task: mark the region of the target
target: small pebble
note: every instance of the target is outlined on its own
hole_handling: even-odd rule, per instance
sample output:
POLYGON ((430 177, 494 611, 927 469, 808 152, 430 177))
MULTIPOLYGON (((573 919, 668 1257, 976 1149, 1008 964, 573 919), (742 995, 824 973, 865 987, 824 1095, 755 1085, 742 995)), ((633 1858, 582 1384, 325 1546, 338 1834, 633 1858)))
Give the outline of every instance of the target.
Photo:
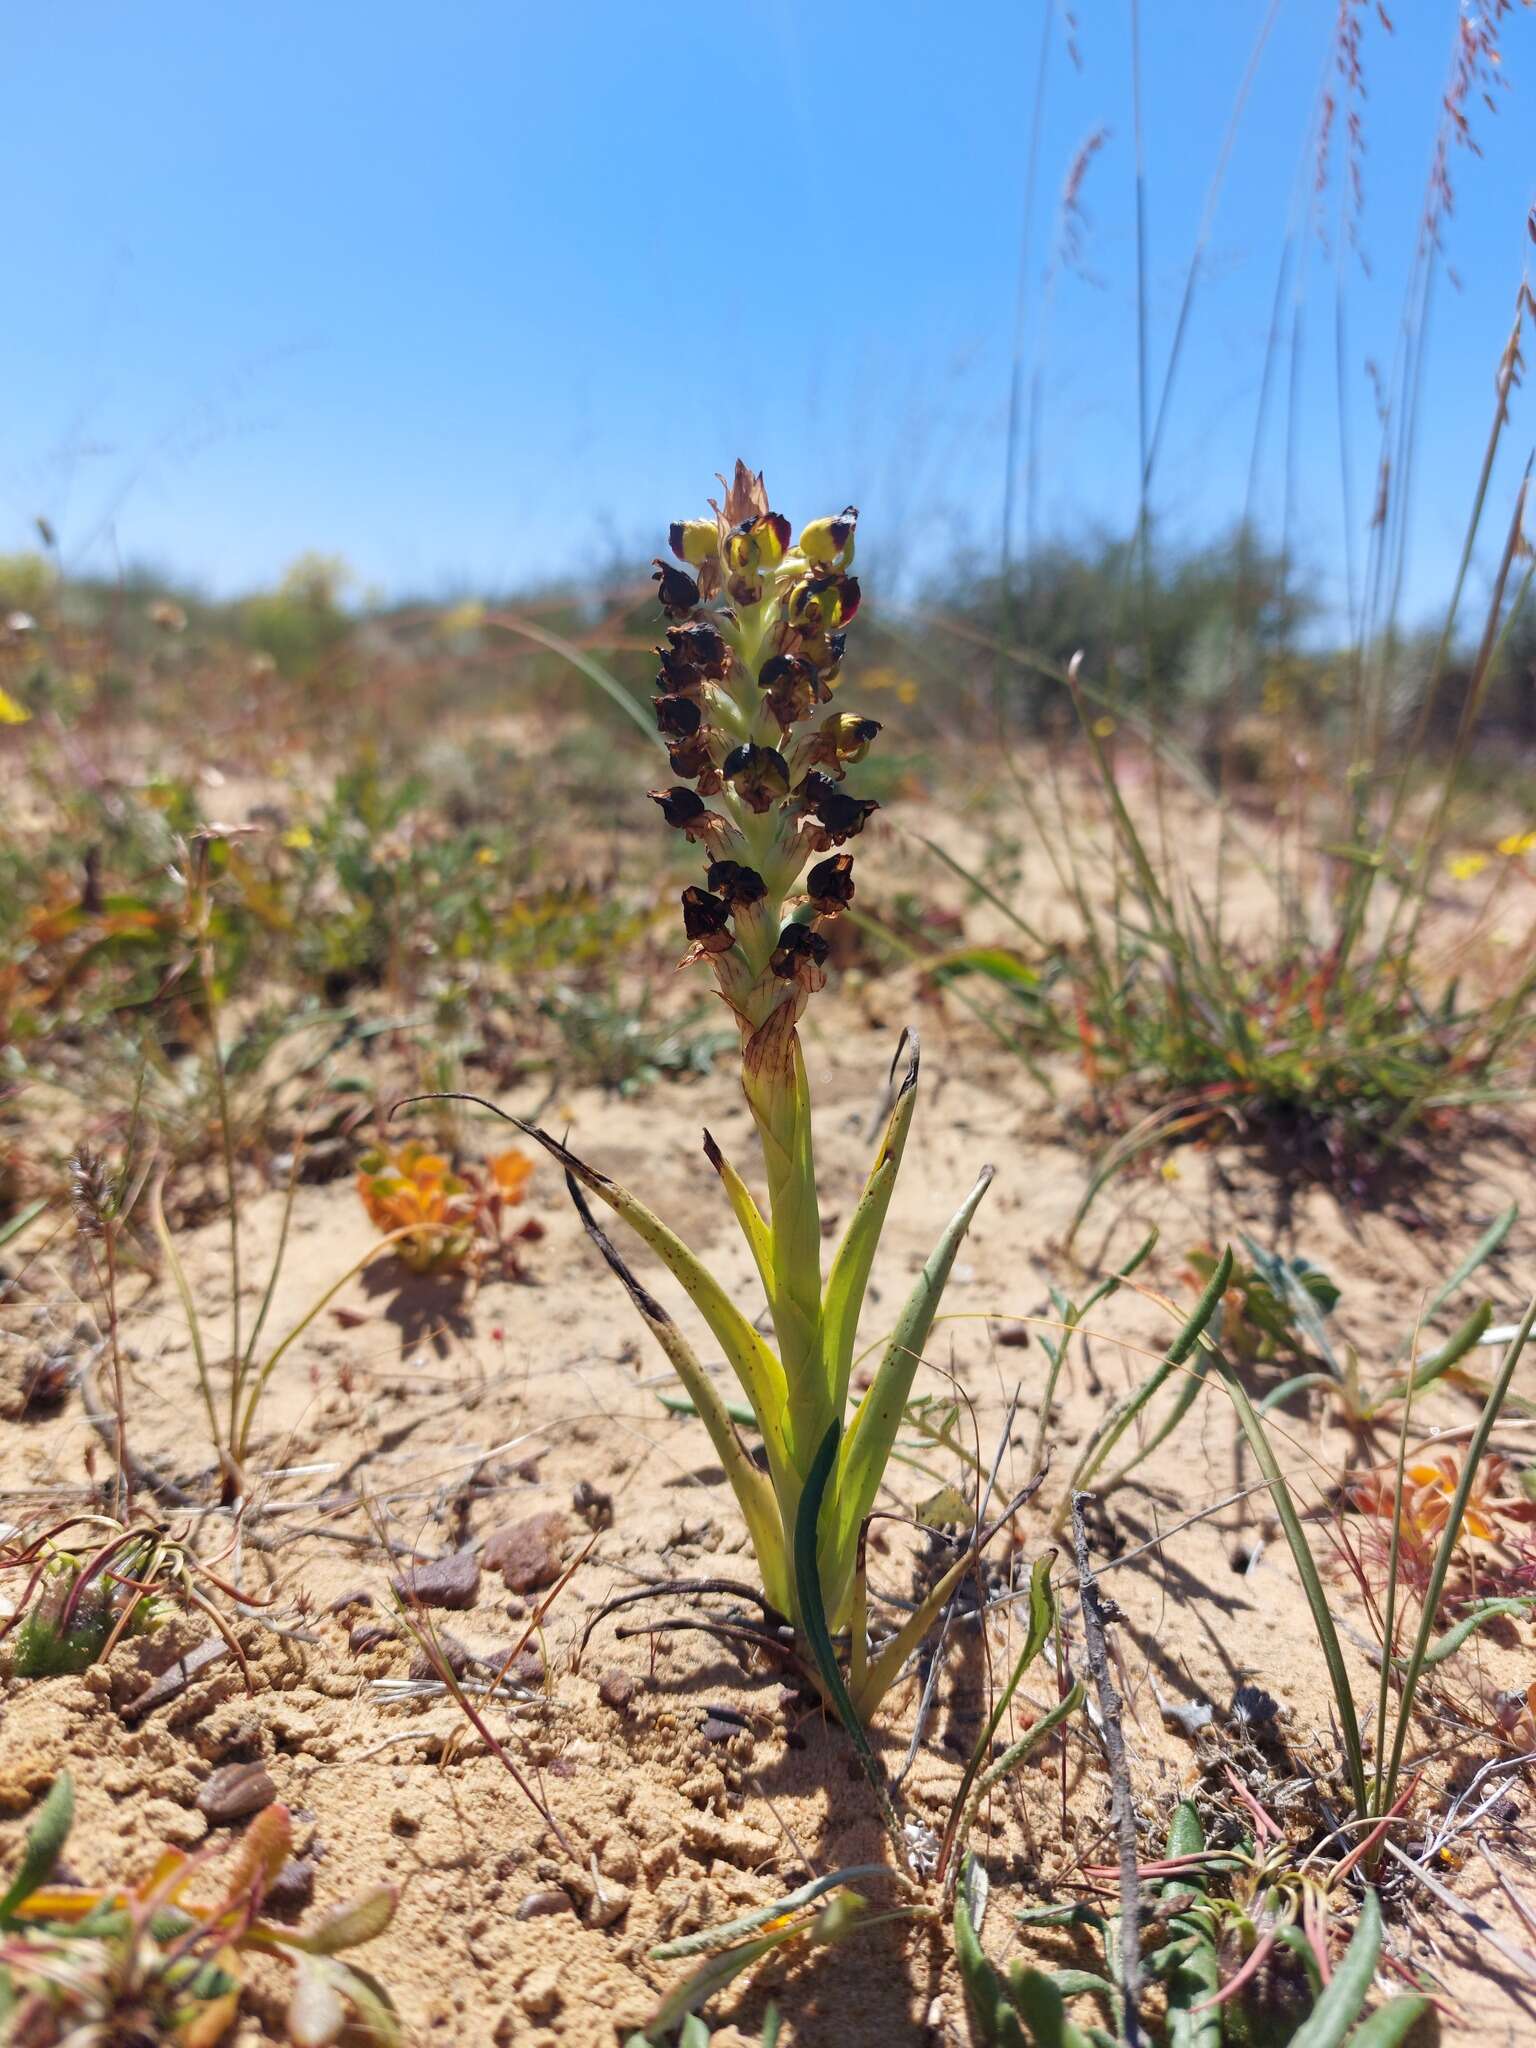
POLYGON ((508 1591, 519 1594, 540 1590, 554 1583, 562 1569, 564 1550, 571 1532, 563 1514, 548 1509, 495 1529, 485 1542, 483 1553, 486 1568, 500 1571, 508 1591))
POLYGON ((615 1667, 607 1671, 599 1681, 598 1689, 599 1697, 606 1706, 618 1713, 627 1713, 640 1688, 639 1680, 632 1673, 615 1667))
POLYGON ((570 1911, 572 1907, 571 1899, 565 1891, 557 1887, 551 1887, 530 1892, 517 1906, 514 1916, 516 1920, 523 1921, 570 1911))
POLYGON ((310 1905, 313 1896, 316 1868, 314 1860, 307 1858, 291 1858, 277 1873, 269 1885, 263 1899, 263 1908, 277 1914, 296 1913, 310 1905))
POLYGON ((275 1784, 259 1762, 225 1765, 211 1774, 198 1793, 197 1805, 211 1826, 226 1825, 253 1815, 272 1803, 276 1796, 275 1784))
POLYGON ((394 1590, 402 1600, 418 1602, 423 1605, 462 1611, 473 1606, 479 1592, 480 1564, 472 1551, 464 1550, 417 1566, 393 1580, 394 1590))

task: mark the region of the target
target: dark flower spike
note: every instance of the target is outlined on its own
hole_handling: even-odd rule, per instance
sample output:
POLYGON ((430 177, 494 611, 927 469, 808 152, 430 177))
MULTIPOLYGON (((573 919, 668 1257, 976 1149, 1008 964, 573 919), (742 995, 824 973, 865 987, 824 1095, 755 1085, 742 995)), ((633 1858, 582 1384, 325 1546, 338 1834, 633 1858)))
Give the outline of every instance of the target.
POLYGON ((807 560, 819 566, 832 566, 843 570, 851 564, 854 551, 854 535, 858 514, 857 508, 850 506, 840 515, 811 521, 802 531, 799 540, 800 550, 807 560))
POLYGON ((808 872, 806 884, 808 898, 818 916, 835 916, 852 901, 855 891, 852 875, 853 857, 847 854, 838 854, 820 862, 808 872))
POLYGON ((663 610, 673 619, 682 620, 689 618, 700 602, 700 591, 698 583, 684 571, 655 557, 653 579, 658 584, 658 598, 663 610))
POLYGON ((723 773, 738 795, 755 812, 761 814, 789 793, 789 770, 783 756, 775 749, 745 743, 732 750, 723 764, 723 773))
POLYGON ((653 699, 658 729, 661 733, 677 737, 688 737, 697 733, 702 722, 703 714, 698 702, 685 695, 663 695, 653 699))
POLYGON ((718 553, 719 535, 715 521, 706 519, 673 522, 669 529, 669 545, 673 553, 679 560, 698 567, 711 560, 718 553))
POLYGON ((745 909, 763 900, 767 893, 766 882, 757 870, 731 860, 721 860, 711 864, 707 874, 708 889, 718 893, 733 910, 745 909))
POLYGON ((724 898, 691 885, 683 891, 681 899, 686 937, 708 954, 727 951, 734 942, 729 925, 730 909, 724 898))

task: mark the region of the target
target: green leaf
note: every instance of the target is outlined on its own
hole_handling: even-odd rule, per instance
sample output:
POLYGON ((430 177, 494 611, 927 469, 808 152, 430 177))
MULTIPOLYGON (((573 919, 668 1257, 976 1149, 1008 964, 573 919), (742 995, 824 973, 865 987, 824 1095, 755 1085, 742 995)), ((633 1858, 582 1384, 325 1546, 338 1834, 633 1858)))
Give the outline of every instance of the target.
POLYGON ((653 1961, 682 1959, 697 1954, 724 1950, 769 1923, 799 1912, 829 1891, 875 1878, 891 1879, 893 1872, 888 1864, 869 1864, 845 1867, 811 1881, 795 1891, 734 1920, 653 1947, 648 1953, 653 1961))
POLYGON ((1028 2048, 1023 2028, 1007 1997, 1001 1978, 983 1952, 966 1904, 966 1887, 963 1882, 955 1902, 953 1929, 956 1958, 972 2029, 981 2048, 1028 2048))
POLYGON ((1086 1696, 1083 1682, 1079 1679, 1064 1697, 1035 1723, 1023 1736, 990 1765, 978 1781, 972 1799, 981 1796, 1006 1777, 1081 1707, 1086 1696))
POLYGON ((380 1885, 356 1900, 333 1909, 303 1937, 303 1948, 313 1956, 330 1956, 375 1939, 390 1926, 399 1900, 394 1886, 380 1885))
POLYGON ((1527 1615, 1536 1604, 1536 1596, 1505 1596, 1486 1600, 1460 1619, 1454 1626, 1432 1642, 1425 1651, 1421 1660, 1424 1665, 1436 1665, 1454 1654, 1473 1632, 1489 1620, 1501 1615, 1527 1615))
POLYGON ((753 1256, 765 1293, 771 1304, 774 1287, 773 1256, 771 1233, 749 1189, 706 1129, 703 1138, 703 1147, 706 1158, 719 1176, 739 1226, 753 1256))
POLYGON ((1381 1943, 1381 1913, 1376 1892, 1366 1890, 1356 1931, 1330 1983, 1321 1993, 1309 2016, 1292 2037, 1289 2048, 1339 2048, 1363 2007, 1373 1981, 1381 1943))
MULTIPOLYGON (((1166 1841, 1165 1854, 1168 1860, 1202 1853, 1206 1846, 1204 1830, 1198 1810, 1193 1801, 1185 1799, 1178 1802, 1171 1817, 1166 1841)), ((1185 1888, 1178 1881, 1170 1878, 1169 1883, 1179 1889, 1185 1888)))
POLYGON ((1417 2024, 1429 2007, 1428 1999, 1412 1993, 1394 1998, 1358 2026, 1348 2037, 1347 2048, 1397 2048, 1417 2024))
POLYGON ((1085 1489, 1116 1443, 1174 1370, 1183 1366, 1195 1348, 1220 1303, 1230 1281, 1233 1264, 1231 1248, 1225 1248, 1195 1306, 1171 1346, 1146 1380, 1112 1412, 1100 1434, 1091 1442, 1080 1459, 1054 1518, 1057 1527, 1066 1520, 1073 1494, 1085 1489))
POLYGON ((977 945, 949 950, 926 960, 926 971, 933 982, 942 987, 969 974, 978 974, 1005 988, 1008 992, 1027 1002, 1039 1003, 1041 980, 1040 974, 1018 955, 1003 947, 977 945))
POLYGON ((876 1377, 857 1408, 841 1448, 832 1494, 832 1511, 823 1540, 822 1579, 830 1613, 841 1620, 850 1590, 860 1528, 873 1503, 891 1455, 916 1372, 956 1256, 971 1221, 994 1176, 990 1165, 984 1169, 930 1256, 903 1309, 876 1377))
POLYGON ((73 1780, 67 1769, 56 1777, 27 1835, 20 1867, 0 1902, 0 1925, 12 1925, 17 1909, 48 1880, 60 1856, 72 1825, 74 1814, 73 1780))
POLYGON ((823 1350, 831 1393, 832 1413, 840 1419, 845 1405, 858 1324, 873 1258, 881 1235, 915 1107, 920 1064, 920 1043, 915 1033, 907 1031, 899 1042, 892 1077, 905 1051, 907 1064, 897 1087, 882 1139, 859 1201, 832 1262, 822 1304, 823 1350))
POLYGON ((793 1555, 801 1623, 825 1690, 860 1759, 894 1838, 897 1831, 883 1772, 844 1682, 829 1632, 818 1565, 818 1525, 822 1504, 839 1449, 840 1424, 835 1420, 829 1425, 805 1483, 795 1521, 793 1555))
POLYGON ((769 1601, 784 1614, 792 1613, 792 1586, 782 1518, 773 1486, 752 1460, 738 1436, 728 1408, 677 1323, 635 1277, 593 1217, 572 1174, 567 1175, 567 1187, 585 1230, 625 1289, 690 1396, 692 1407, 705 1425, 742 1512, 769 1601))
POLYGON ((287 2014, 287 2035, 296 2048, 326 2048, 339 2037, 346 2020, 345 2003, 332 1980, 332 1972, 321 1962, 304 1956, 299 1959, 287 2014))

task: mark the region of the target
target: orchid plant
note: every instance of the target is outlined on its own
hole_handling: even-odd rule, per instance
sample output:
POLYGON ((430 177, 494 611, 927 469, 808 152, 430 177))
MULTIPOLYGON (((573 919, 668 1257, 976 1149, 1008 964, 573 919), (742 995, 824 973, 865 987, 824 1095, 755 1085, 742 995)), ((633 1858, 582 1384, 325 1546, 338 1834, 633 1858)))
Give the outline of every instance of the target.
POLYGON ((956 1251, 993 1175, 985 1168, 933 1251, 895 1324, 872 1382, 850 1412, 850 1385, 865 1291, 915 1110, 919 1060, 916 1036, 905 1035, 892 1071, 891 1107, 860 1199, 825 1273, 808 1078, 797 1027, 809 1000, 825 986, 829 926, 854 898, 853 857, 847 850, 880 806, 854 793, 847 780, 880 731, 877 721, 842 710, 835 694, 861 591, 852 571, 857 510, 813 520, 793 542, 789 522, 771 508, 762 477, 740 463, 711 515, 671 526, 671 560, 657 559, 654 579, 667 624, 653 708, 674 779, 650 791, 667 825, 698 848, 704 873, 681 894, 686 966, 707 965, 740 1030, 742 1082, 761 1148, 766 1210, 708 1132, 703 1146, 756 1264, 771 1316, 773 1343, 687 1246, 640 1200, 530 1124, 520 1127, 563 1163, 582 1217, 672 1365, 710 1435, 745 1519, 768 1601, 809 1642, 825 1682, 833 1635, 849 1632, 846 1698, 862 1720, 875 1707, 973 1559, 980 1534, 891 1639, 871 1651, 865 1619, 862 1539, 956 1251), (581 1189, 605 1203, 678 1279, 719 1345, 748 1400, 766 1455, 761 1470, 683 1330, 635 1277, 593 1221, 581 1189))

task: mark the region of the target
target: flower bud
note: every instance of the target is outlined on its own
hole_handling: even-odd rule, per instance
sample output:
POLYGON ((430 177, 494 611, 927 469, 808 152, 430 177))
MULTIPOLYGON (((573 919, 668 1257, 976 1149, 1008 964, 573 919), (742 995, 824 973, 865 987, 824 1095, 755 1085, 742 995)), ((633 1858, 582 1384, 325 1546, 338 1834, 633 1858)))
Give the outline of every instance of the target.
POLYGON ((693 885, 682 891, 681 899, 686 937, 706 952, 717 953, 728 950, 734 942, 729 926, 729 906, 721 897, 693 885))
POLYGON ((678 737, 687 737, 697 733, 702 722, 702 709, 696 700, 684 695, 661 695, 653 699, 658 731, 663 734, 678 737))
POLYGON ((837 780, 842 780, 847 766, 863 759, 882 728, 879 720, 835 712, 828 715, 814 735, 804 744, 796 759, 807 767, 818 766, 828 768, 837 780))
POLYGON ((722 897, 732 910, 746 909, 765 899, 767 893, 766 884, 757 870, 731 860, 720 860, 712 863, 707 874, 708 888, 722 897))
POLYGON ((809 870, 806 880, 806 893, 817 915, 825 917, 836 915, 851 902, 855 892, 852 876, 853 856, 839 854, 819 862, 809 870))
POLYGON ((658 598, 663 610, 673 619, 683 620, 688 618, 700 602, 700 590, 695 580, 684 571, 658 558, 654 558, 653 580, 658 584, 658 598))
POLYGON ((749 576, 762 567, 774 567, 785 557, 790 539, 789 522, 781 515, 767 512, 742 521, 726 534, 722 550, 727 567, 736 574, 749 576))
POLYGON ((738 795, 755 812, 760 814, 788 793, 789 779, 787 764, 778 750, 744 742, 726 757, 723 773, 738 795))
POLYGON ((696 519, 671 523, 669 530, 669 545, 673 553, 679 560, 695 566, 701 565, 715 557, 719 548, 719 533, 715 521, 707 519, 696 519))
POLYGON ((799 549, 809 562, 819 565, 828 565, 843 569, 851 564, 854 552, 854 532, 858 515, 858 508, 850 506, 840 516, 823 518, 811 522, 803 529, 799 538, 799 549))
POLYGON ((859 608, 862 593, 856 578, 831 575, 806 577, 790 590, 787 606, 787 615, 791 624, 807 636, 828 635, 850 622, 859 608))
POLYGON ((813 986, 820 987, 825 979, 818 973, 831 951, 827 939, 808 924, 791 922, 781 929, 777 946, 770 958, 770 968, 773 974, 782 979, 809 982, 814 974, 813 986))

